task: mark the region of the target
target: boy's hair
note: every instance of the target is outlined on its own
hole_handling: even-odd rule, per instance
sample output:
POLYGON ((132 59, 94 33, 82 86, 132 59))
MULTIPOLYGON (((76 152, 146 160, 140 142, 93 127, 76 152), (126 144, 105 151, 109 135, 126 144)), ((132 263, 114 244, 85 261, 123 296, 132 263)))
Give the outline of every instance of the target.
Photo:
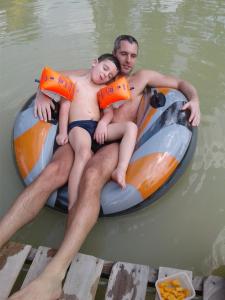
POLYGON ((109 60, 114 63, 114 64, 116 67, 119 73, 121 70, 121 68, 119 60, 113 55, 108 53, 106 53, 101 55, 98 58, 98 62, 104 61, 105 60, 109 60))
POLYGON ((116 53, 116 52, 120 47, 121 40, 122 41, 127 41, 131 44, 135 43, 137 46, 138 48, 139 46, 138 42, 133 36, 129 35, 121 35, 117 37, 114 42, 114 47, 113 52, 116 53))

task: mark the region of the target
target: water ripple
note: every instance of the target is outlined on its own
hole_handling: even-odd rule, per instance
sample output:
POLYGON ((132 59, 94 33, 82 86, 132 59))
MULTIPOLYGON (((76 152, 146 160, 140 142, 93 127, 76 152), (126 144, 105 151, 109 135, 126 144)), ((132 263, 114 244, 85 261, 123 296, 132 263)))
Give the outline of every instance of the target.
POLYGON ((48 2, 42 0, 38 1, 34 1, 30 3, 26 1, 19 2, 17 1, 13 2, 13 5, 7 6, 5 2, 5 8, 0 10, 0 36, 1 46, 6 47, 15 44, 28 42, 37 39, 41 36, 51 38, 51 36, 68 37, 72 36, 73 34, 77 34, 93 32, 95 29, 95 25, 92 18, 94 18, 90 4, 86 1, 78 3, 72 3, 67 6, 58 1, 56 2, 48 2), (74 5, 74 8, 70 5, 74 5), (63 14, 66 17, 62 17, 63 14))

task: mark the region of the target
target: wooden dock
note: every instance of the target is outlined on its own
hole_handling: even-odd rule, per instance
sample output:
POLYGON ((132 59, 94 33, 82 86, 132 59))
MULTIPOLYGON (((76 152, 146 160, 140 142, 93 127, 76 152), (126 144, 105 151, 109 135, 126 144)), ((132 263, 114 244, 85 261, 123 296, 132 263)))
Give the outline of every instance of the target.
MULTIPOLYGON (((78 253, 71 264, 66 276, 63 286, 64 295, 62 299, 67 300, 91 300, 95 299, 116 300, 132 300, 159 299, 155 292, 155 283, 157 279, 170 275, 181 270, 164 267, 157 269, 144 265, 122 262, 111 262, 92 256, 78 253), (104 295, 99 296, 99 286, 105 286, 104 291, 104 295)), ((10 241, 0 252, 0 300, 5 300, 12 293, 27 285, 31 281, 38 276, 43 269, 55 254, 56 250, 41 246, 37 249, 33 249, 31 245, 24 245, 10 241)), ((225 300, 225 279, 217 276, 197 277, 192 278, 192 272, 185 270, 191 279, 197 295, 196 299, 211 300, 225 300)))

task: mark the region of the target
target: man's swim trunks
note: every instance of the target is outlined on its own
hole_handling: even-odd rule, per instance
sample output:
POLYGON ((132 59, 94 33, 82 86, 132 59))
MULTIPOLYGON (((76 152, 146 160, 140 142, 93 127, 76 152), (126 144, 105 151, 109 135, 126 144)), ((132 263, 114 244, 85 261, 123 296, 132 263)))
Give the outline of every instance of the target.
POLYGON ((90 134, 92 141, 91 150, 95 153, 102 147, 108 144, 109 143, 101 144, 97 143, 95 139, 94 141, 94 133, 96 129, 98 123, 97 121, 89 120, 77 120, 79 121, 74 121, 69 124, 68 127, 68 133, 72 128, 77 127, 79 127, 84 129, 90 134))

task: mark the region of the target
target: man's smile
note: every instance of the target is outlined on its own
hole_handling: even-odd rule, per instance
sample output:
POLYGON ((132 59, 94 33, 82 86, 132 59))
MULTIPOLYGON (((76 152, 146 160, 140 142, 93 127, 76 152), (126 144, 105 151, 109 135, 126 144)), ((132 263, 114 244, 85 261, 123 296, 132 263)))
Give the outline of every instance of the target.
POLYGON ((129 65, 123 65, 123 68, 127 70, 130 70, 131 68, 131 66, 129 65))

